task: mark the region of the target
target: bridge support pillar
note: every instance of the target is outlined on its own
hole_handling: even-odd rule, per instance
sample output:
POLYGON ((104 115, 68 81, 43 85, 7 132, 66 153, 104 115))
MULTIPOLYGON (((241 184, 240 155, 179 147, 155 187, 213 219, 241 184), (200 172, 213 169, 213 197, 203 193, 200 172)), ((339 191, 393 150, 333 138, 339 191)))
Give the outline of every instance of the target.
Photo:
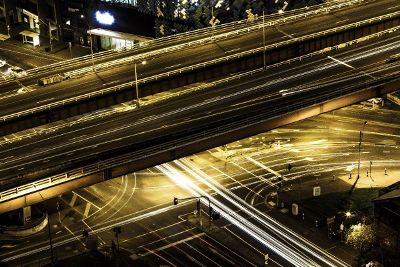
POLYGON ((107 169, 103 171, 103 180, 108 180, 110 179, 114 177, 112 177, 112 173, 111 169, 107 169))
POLYGON ((31 206, 26 206, 28 207, 23 207, 22 211, 23 223, 25 226, 30 224, 31 222, 31 206))

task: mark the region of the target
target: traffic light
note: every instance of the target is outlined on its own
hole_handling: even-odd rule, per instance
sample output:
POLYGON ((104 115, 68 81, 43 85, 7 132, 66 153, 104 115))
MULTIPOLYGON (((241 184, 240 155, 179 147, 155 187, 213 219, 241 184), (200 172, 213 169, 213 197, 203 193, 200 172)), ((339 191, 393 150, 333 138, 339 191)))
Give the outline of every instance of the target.
POLYGON ((116 237, 119 236, 117 235, 121 233, 121 228, 119 225, 118 227, 114 227, 113 229, 113 233, 114 232, 116 237))
POLYGON ((119 225, 118 227, 114 227, 113 230, 114 233, 119 234, 121 233, 121 228, 119 225))
POLYGON ((201 211, 201 203, 199 199, 197 202, 197 212, 200 213, 201 211))
POLYGON ((173 204, 176 205, 178 204, 178 198, 174 197, 174 199, 173 204))

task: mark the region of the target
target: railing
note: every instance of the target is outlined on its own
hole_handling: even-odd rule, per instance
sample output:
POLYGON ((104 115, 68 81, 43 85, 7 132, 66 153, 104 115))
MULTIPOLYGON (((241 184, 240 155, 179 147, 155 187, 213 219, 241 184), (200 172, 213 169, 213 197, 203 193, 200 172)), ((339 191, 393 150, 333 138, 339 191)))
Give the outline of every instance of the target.
MULTIPOLYGON (((238 58, 244 57, 252 54, 261 53, 264 49, 268 50, 281 47, 302 41, 309 40, 317 37, 324 36, 334 33, 373 23, 374 22, 400 16, 400 11, 373 18, 343 26, 338 27, 320 32, 306 35, 266 46, 242 52, 197 64, 162 73, 141 79, 138 80, 138 84, 141 84, 157 80, 177 74, 196 69, 238 58)), ((26 115, 31 114, 80 101, 106 94, 126 89, 135 85, 135 82, 130 82, 99 90, 81 95, 71 98, 58 101, 52 103, 29 109, 0 117, 0 121, 5 121, 18 118, 26 115)), ((344 47, 372 39, 387 34, 394 32, 400 29, 400 25, 377 33, 356 39, 333 47, 329 47, 317 52, 317 53, 326 52, 336 49, 344 48, 344 47)), ((140 61, 141 57, 132 57, 129 61, 140 61)), ((67 75, 84 75, 81 73, 72 73, 72 72, 67 75)), ((316 53, 310 53, 313 55, 316 53)))
MULTIPOLYGON (((146 158, 172 147, 179 147, 186 143, 191 143, 194 139, 199 140, 211 134, 218 135, 224 131, 228 131, 231 127, 235 127, 235 129, 253 124, 260 120, 260 116, 265 119, 265 114, 244 119, 244 123, 232 122, 223 126, 208 130, 198 134, 181 138, 179 143, 171 141, 159 146, 141 150, 140 152, 134 152, 127 155, 118 156, 112 159, 106 160, 102 162, 88 165, 84 168, 73 170, 66 173, 56 175, 30 183, 7 190, 0 193, 0 202, 2 202, 59 184, 100 172, 107 169, 121 165, 125 163, 130 162, 136 158, 146 158)), ((333 98, 345 95, 357 88, 372 86, 376 87, 393 80, 400 80, 400 71, 398 71, 376 79, 371 82, 364 82, 352 85, 340 90, 319 95, 310 102, 310 100, 305 101, 301 101, 288 107, 276 107, 268 114, 268 118, 273 118, 279 115, 284 115, 289 113, 296 109, 304 108, 330 100, 333 98)), ((300 57, 275 64, 267 67, 271 68, 297 61, 320 54, 328 52, 332 50, 340 49, 359 42, 359 39, 319 51, 300 57)), ((202 90, 208 87, 219 85, 234 80, 239 79, 262 72, 263 68, 254 70, 243 73, 214 82, 199 86, 193 90, 202 90)), ((364 41, 374 37, 371 36, 380 36, 386 33, 380 32, 369 36, 360 38, 364 41)), ((389 29, 384 32, 393 32, 394 29, 389 29)), ((399 25, 395 30, 400 30, 399 25)), ((315 89, 323 85, 317 85, 315 89)), ((87 157, 93 156, 89 154, 87 157)), ((398 69, 396 64, 396 70, 398 69)))
MULTIPOLYGON (((265 24, 261 24, 263 20, 262 16, 258 17, 253 21, 244 20, 223 24, 214 28, 210 27, 160 38, 146 42, 136 44, 129 48, 122 49, 115 49, 97 53, 95 55, 95 61, 108 59, 116 55, 130 54, 136 50, 143 49, 148 49, 174 42, 183 41, 179 39, 193 39, 193 36, 201 34, 211 35, 198 40, 185 42, 175 49, 157 50, 161 53, 164 51, 172 52, 185 47, 197 46, 210 41, 225 39, 231 36, 250 32, 256 29, 260 29, 265 26, 270 27, 292 22, 297 20, 319 15, 349 7, 359 4, 374 1, 368 0, 359 0, 343 1, 339 0, 331 2, 304 8, 288 12, 284 15, 279 14, 267 15, 264 16, 265 24), (233 30, 239 26, 244 26, 246 28, 233 30), (224 30, 229 32, 222 33, 224 30)), ((53 71, 57 68, 63 69, 77 65, 84 64, 89 64, 92 60, 91 55, 87 55, 81 57, 58 62, 38 68, 27 70, 28 76, 42 72, 53 71)), ((0 81, 0 85, 6 83, 14 81, 11 77, 5 78, 5 81, 0 81)), ((92 68, 87 67, 91 70, 92 68)))

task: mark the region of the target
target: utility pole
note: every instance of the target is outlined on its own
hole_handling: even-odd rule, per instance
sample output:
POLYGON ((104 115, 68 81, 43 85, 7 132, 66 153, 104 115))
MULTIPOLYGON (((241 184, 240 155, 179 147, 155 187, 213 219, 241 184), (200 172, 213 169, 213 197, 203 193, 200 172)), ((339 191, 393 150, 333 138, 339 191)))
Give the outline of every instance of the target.
POLYGON ((52 35, 51 26, 51 22, 49 18, 48 21, 49 35, 50 52, 52 52, 52 35))
POLYGON ((362 138, 363 132, 367 123, 367 121, 364 121, 362 129, 360 132, 359 137, 358 157, 358 168, 357 177, 354 183, 350 189, 349 192, 350 196, 354 190, 357 183, 360 177, 360 168, 361 154, 361 150, 362 138))
POLYGON ((266 43, 265 30, 265 12, 263 7, 263 21, 262 19, 263 27, 263 67, 265 71, 266 69, 266 46, 265 41, 266 43))
POLYGON ((359 154, 358 163, 358 169, 357 180, 359 179, 360 173, 360 166, 361 154, 361 150, 362 138, 363 132, 365 128, 365 126, 367 123, 367 121, 364 121, 362 129, 359 134, 359 145, 358 150, 359 154))
POLYGON ((92 68, 93 72, 96 72, 94 61, 93 50, 93 40, 91 30, 90 31, 90 44, 91 54, 92 64, 92 68))
POLYGON ((138 109, 140 106, 139 98, 138 85, 137 70, 137 65, 135 61, 134 66, 135 81, 135 85, 136 99, 136 103, 138 109))
POLYGON ((53 266, 55 265, 54 258, 53 246, 51 232, 50 220, 50 216, 49 211, 48 204, 45 200, 46 205, 48 221, 47 224, 49 239, 51 262, 51 266, 53 266))
POLYGON ((374 182, 374 179, 372 177, 372 161, 370 161, 369 176, 372 182, 374 182))
POLYGON ((72 53, 72 44, 73 43, 69 42, 69 46, 70 56, 71 60, 73 58, 72 53))

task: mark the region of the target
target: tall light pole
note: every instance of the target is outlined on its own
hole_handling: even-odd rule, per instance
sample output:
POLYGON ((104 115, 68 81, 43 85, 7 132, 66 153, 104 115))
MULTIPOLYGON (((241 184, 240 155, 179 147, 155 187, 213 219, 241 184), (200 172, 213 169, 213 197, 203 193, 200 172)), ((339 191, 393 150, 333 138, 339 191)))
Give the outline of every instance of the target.
POLYGON ((263 22, 262 20, 263 26, 263 67, 265 71, 266 69, 266 48, 265 44, 266 40, 265 35, 265 12, 263 7, 263 22))
POLYGON ((93 48, 93 40, 91 30, 89 26, 90 38, 90 46, 91 52, 92 68, 93 72, 96 72, 94 61, 93 48))
POLYGON ((92 70, 95 74, 96 71, 94 59, 93 50, 93 39, 91 26, 89 24, 89 20, 84 16, 86 15, 82 14, 81 13, 80 18, 83 19, 88 27, 88 31, 86 33, 90 32, 89 33, 90 39, 90 48, 91 54, 92 66, 92 70))
POLYGON ((52 52, 52 36, 51 25, 50 18, 48 21, 49 35, 50 52, 52 52))
POLYGON ((361 154, 361 150, 362 138, 363 132, 367 123, 367 121, 364 121, 362 129, 359 134, 359 146, 358 153, 359 151, 358 164, 358 168, 357 181, 360 177, 360 168, 361 154))
MULTIPOLYGON (((134 66, 135 82, 135 88, 136 100, 136 104, 139 109, 140 106, 139 94, 138 85, 137 68, 137 64, 135 61, 134 66)), ((145 60, 140 63, 143 65, 145 65, 147 63, 145 60)))

